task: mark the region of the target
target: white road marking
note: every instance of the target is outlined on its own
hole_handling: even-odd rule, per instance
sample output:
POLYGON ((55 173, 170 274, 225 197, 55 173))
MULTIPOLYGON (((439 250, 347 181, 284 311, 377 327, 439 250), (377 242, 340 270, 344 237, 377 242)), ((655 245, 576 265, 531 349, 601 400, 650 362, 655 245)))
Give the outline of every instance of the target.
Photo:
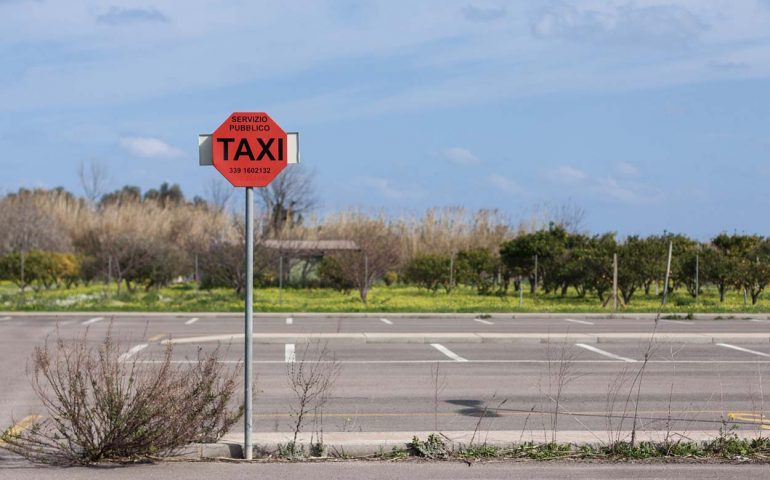
POLYGON ((195 317, 190 319, 185 322, 185 325, 191 325, 197 322, 200 319, 197 317, 195 317))
MULTIPOLYGON (((770 364, 770 360, 653 360, 649 360, 648 364, 714 365, 719 364, 745 365, 770 364)), ((329 363, 352 364, 425 364, 440 363, 457 364, 456 360, 356 360, 314 361, 307 361, 307 363, 329 363)), ((557 364, 562 362, 557 360, 468 360, 463 363, 494 364, 557 364)), ((619 360, 564 360, 572 364, 600 364, 627 363, 619 360)), ((258 364, 282 364, 286 361, 270 360, 258 360, 251 363, 258 364)), ((198 360, 172 360, 171 363, 182 364, 198 363, 198 360)), ((242 360, 220 360, 219 363, 228 364, 241 364, 242 360)), ((140 360, 136 363, 162 363, 162 360, 140 360)))
POLYGON ((748 321, 759 323, 770 323, 770 320, 758 319, 751 319, 748 321))
POLYGON ((565 318, 564 320, 568 322, 576 323, 586 325, 596 325, 592 322, 581 320, 565 318))
POLYGON ((493 325, 494 323, 490 321, 485 320, 477 318, 474 318, 474 321, 487 325, 493 325))
POLYGON ((761 356, 766 357, 770 357, 770 354, 768 354, 761 352, 741 347, 729 344, 723 343, 716 343, 715 345, 743 352, 761 356))
POLYGON ((72 320, 67 320, 69 321, 60 322, 59 325, 62 326, 66 326, 71 324, 75 322, 72 320))
POLYGON ((286 325, 292 325, 293 323, 293 318, 289 317, 288 319, 287 317, 285 321, 286 325))
POLYGON ((144 343, 145 344, 140 344, 133 347, 128 351, 124 353, 119 356, 119 361, 125 361, 127 360, 136 354, 140 351, 148 347, 148 344, 144 343))
POLYGON ((104 320, 104 317, 94 317, 96 318, 92 318, 81 323, 83 325, 90 325, 100 321, 104 320))
POLYGON ((231 342, 235 340, 242 340, 245 334, 224 334, 222 335, 214 335, 195 337, 182 338, 166 339, 161 342, 163 344, 179 344, 190 343, 211 342, 220 341, 227 342, 227 341, 231 342))
POLYGON ((4 321, 11 320, 11 317, 10 316, 6 316, 4 317, 0 317, 0 321, 4 321))
POLYGON ((454 361, 459 362, 468 362, 468 360, 458 355, 442 345, 437 343, 433 343, 430 345, 454 361))
POLYGON ((617 360, 630 363, 636 363, 636 360, 625 357, 619 356, 598 348, 593 346, 581 343, 576 343, 575 345, 595 353, 617 360))
POLYGON ((380 321, 388 325, 393 325, 393 322, 385 318, 381 318, 380 321))
POLYGON ((662 322, 678 324, 682 324, 690 326, 694 325, 692 321, 675 320, 665 319, 661 319, 658 321, 662 322))
POLYGON ((295 350, 295 344, 285 344, 285 358, 284 363, 294 363, 296 359, 295 350))

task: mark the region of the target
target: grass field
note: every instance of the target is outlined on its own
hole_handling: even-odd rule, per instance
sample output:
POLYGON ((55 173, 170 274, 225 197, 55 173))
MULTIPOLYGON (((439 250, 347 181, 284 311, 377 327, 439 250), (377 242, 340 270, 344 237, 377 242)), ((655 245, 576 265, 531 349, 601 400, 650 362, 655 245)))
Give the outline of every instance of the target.
MULTIPOLYGON (((608 312, 608 308, 603 308, 595 295, 578 298, 572 291, 564 298, 540 293, 536 299, 525 292, 521 307, 517 292, 504 297, 494 296, 479 296, 472 290, 460 287, 448 295, 442 291, 435 294, 414 287, 381 285, 374 288, 369 296, 369 305, 363 305, 355 292, 347 295, 330 289, 283 289, 281 303, 278 288, 255 289, 255 312, 462 312, 481 313, 514 312, 608 312)), ((36 292, 31 291, 21 294, 16 286, 8 282, 0 282, 0 310, 9 311, 122 311, 237 312, 243 310, 243 300, 228 289, 198 290, 193 284, 179 284, 147 292, 142 290, 132 293, 122 292, 118 295, 113 284, 109 288, 101 284, 36 292)), ((744 305, 743 295, 732 291, 724 303, 720 303, 715 290, 707 289, 697 302, 684 291, 678 291, 669 297, 665 311, 685 314, 690 312, 713 313, 770 313, 770 293, 761 297, 757 305, 744 305)), ((660 304, 660 296, 644 296, 643 292, 635 296, 623 312, 656 312, 660 304)))

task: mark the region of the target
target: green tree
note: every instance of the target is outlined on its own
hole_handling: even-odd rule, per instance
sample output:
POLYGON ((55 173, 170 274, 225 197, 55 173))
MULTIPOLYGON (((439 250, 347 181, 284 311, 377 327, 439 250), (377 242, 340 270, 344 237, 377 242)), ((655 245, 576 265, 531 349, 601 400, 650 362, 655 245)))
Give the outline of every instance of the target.
POLYGON ((483 295, 489 294, 494 283, 495 276, 498 273, 501 266, 499 259, 495 258, 490 251, 484 248, 476 248, 458 252, 456 261, 457 269, 457 279, 461 282, 476 289, 478 294, 483 295))
POLYGON ((448 293, 451 291, 450 276, 451 258, 441 255, 421 255, 412 259, 405 265, 403 278, 407 282, 425 288, 435 293, 442 286, 448 293))

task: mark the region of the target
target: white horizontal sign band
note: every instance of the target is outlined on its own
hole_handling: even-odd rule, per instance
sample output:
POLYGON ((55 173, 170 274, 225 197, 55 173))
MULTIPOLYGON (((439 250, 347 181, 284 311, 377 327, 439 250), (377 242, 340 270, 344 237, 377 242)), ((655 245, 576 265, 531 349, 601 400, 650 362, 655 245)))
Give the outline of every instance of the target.
MULTIPOLYGON (((199 134, 199 166, 213 166, 213 151, 211 134, 199 134)), ((299 136, 298 132, 287 132, 287 164, 300 164, 299 140, 299 136)))

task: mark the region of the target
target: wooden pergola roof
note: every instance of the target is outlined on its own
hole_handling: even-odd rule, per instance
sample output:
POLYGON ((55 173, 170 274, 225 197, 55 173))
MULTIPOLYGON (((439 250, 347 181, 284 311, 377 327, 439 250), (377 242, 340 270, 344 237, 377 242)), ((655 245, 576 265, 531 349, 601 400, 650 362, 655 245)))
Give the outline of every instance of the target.
POLYGON ((291 254, 304 255, 324 255, 330 253, 342 251, 356 251, 360 250, 356 242, 348 240, 266 240, 261 243, 267 248, 291 254))

